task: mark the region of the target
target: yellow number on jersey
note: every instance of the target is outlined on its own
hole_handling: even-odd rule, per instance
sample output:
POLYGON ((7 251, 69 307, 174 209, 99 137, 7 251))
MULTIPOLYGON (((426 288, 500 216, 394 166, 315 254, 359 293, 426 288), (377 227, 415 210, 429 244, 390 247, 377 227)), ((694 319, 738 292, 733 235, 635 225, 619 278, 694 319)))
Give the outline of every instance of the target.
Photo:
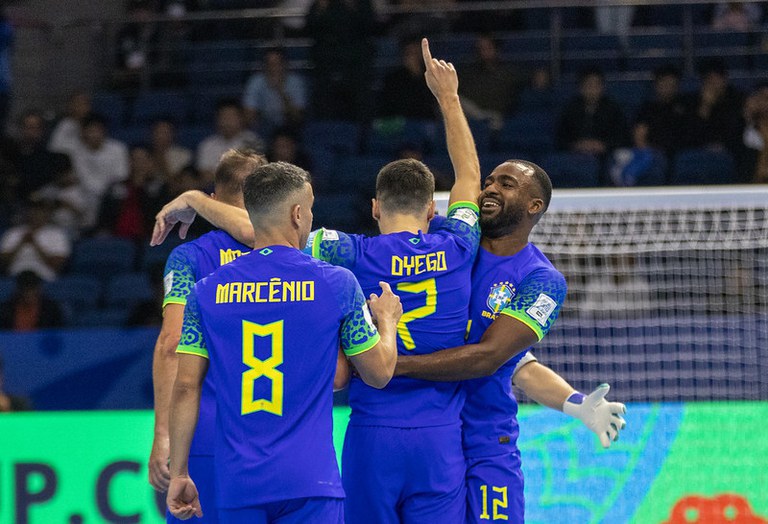
MULTIPOLYGON (((499 510, 508 508, 507 486, 498 487, 496 486, 492 486, 493 492, 501 494, 501 499, 493 498, 493 511, 492 520, 509 520, 508 515, 502 514, 499 510)), ((481 485, 480 489, 482 493, 482 512, 479 516, 479 519, 484 520, 491 520, 491 516, 488 512, 488 485, 481 485)))
POLYGON ((242 374, 242 386, 241 415, 262 411, 282 416, 283 406, 284 374, 276 368, 283 363, 283 320, 265 325, 243 321, 243 363, 251 368, 242 374), (254 382, 262 376, 268 378, 271 382, 271 400, 263 399, 254 399, 254 382), (255 337, 271 337, 271 356, 265 360, 258 359, 255 355, 254 341, 255 337))
POLYGON ((396 286, 398 291, 412 293, 426 293, 426 300, 425 305, 403 313, 397 327, 399 335, 406 349, 411 351, 416 347, 407 325, 414 320, 426 317, 436 312, 437 298, 436 282, 434 278, 423 281, 410 283, 400 283, 396 286))

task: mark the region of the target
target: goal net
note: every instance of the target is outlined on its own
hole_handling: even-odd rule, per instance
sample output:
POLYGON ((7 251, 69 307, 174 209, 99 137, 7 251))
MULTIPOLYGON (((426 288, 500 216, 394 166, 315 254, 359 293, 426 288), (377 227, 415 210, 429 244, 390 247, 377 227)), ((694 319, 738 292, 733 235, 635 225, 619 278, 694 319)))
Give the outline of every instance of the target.
POLYGON ((612 385, 612 398, 626 401, 768 399, 768 187, 729 187, 555 191, 550 209, 535 228, 531 239, 566 277, 569 287, 566 303, 552 331, 535 349, 536 356, 584 392, 604 381, 612 385))

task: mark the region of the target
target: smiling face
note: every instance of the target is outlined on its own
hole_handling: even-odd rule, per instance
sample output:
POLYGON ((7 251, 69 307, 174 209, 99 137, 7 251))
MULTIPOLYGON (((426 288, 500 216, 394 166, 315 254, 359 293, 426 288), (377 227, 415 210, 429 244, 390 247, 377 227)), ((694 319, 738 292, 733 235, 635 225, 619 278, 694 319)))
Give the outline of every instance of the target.
POLYGON ((480 224, 484 236, 491 238, 497 238, 514 233, 522 224, 526 224, 528 229, 532 228, 536 221, 538 215, 544 211, 545 205, 534 177, 534 168, 522 162, 508 161, 499 166, 485 179, 483 189, 479 196, 478 204, 480 208, 480 224))

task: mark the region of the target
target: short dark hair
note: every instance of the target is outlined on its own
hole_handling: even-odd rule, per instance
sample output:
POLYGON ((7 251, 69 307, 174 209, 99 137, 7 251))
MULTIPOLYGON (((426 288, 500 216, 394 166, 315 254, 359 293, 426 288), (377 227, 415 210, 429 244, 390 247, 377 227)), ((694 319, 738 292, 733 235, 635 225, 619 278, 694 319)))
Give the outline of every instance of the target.
POLYGON ((258 167, 266 163, 266 159, 255 151, 250 149, 242 149, 231 149, 225 152, 221 157, 214 174, 214 187, 216 193, 231 197, 239 196, 243 191, 244 179, 258 167))
POLYGON ((553 189, 551 180, 549 176, 543 168, 536 164, 526 160, 514 159, 512 160, 508 160, 504 163, 513 163, 521 164, 533 170, 533 178, 541 193, 541 197, 544 203, 544 209, 541 214, 545 213, 549 206, 551 199, 553 189))
POLYGON ((234 98, 223 98, 219 99, 216 105, 216 111, 217 113, 226 108, 233 108, 240 112, 244 111, 241 103, 238 99, 234 98))
POLYGON ((419 214, 434 199, 435 177, 426 165, 416 159, 403 159, 391 162, 383 167, 378 174, 376 182, 376 197, 386 211, 410 214, 419 214))
POLYGON ((311 178, 308 172, 298 166, 285 162, 272 162, 261 165, 245 178, 243 191, 245 206, 249 215, 252 219, 271 215, 277 206, 282 203, 292 194, 304 188, 305 184, 311 184, 311 178))

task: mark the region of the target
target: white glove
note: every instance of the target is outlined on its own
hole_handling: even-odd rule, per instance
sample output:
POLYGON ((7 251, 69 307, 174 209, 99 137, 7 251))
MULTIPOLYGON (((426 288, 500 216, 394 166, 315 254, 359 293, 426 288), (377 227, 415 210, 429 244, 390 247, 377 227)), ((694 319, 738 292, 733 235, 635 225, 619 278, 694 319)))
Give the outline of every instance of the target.
POLYGON ((602 384, 586 397, 583 393, 576 392, 569 396, 563 404, 564 413, 580 420, 592 431, 597 434, 603 447, 608 449, 613 441, 618 440, 619 432, 627 425, 621 415, 626 413, 626 408, 624 404, 616 402, 608 402, 604 399, 610 388, 609 384, 602 384))

